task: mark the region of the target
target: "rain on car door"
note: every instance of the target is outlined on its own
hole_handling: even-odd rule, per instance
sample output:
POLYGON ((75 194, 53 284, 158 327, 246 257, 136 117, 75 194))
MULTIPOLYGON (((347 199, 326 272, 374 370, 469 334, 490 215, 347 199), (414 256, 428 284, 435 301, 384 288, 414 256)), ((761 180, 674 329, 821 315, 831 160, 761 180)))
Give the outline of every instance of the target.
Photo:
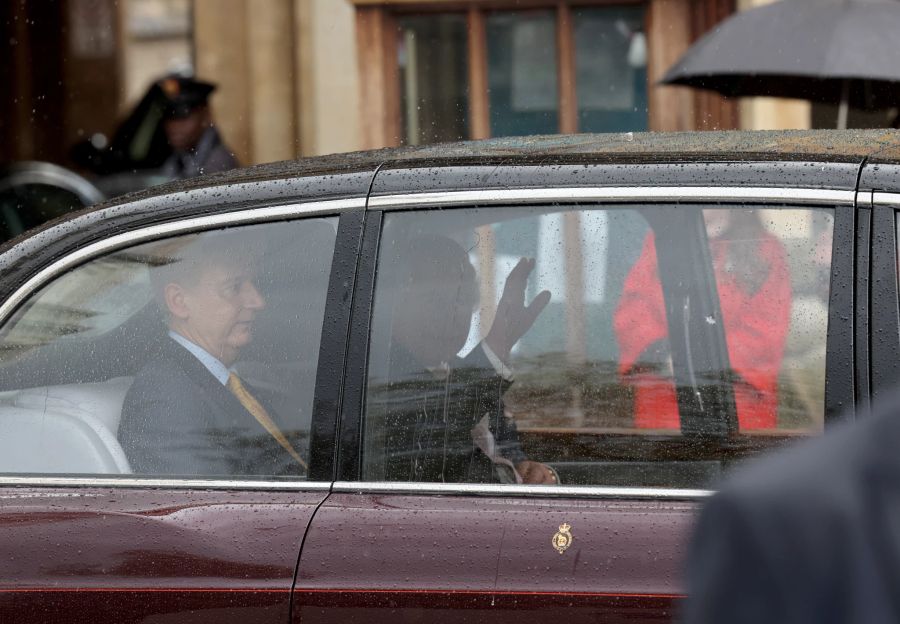
MULTIPOLYGON (((688 528, 696 508, 696 493, 685 489, 663 495, 643 489, 555 488, 501 485, 370 482, 360 479, 360 471, 386 469, 377 464, 366 465, 366 441, 360 442, 364 406, 366 349, 377 350, 377 335, 387 319, 379 315, 379 295, 366 295, 376 282, 371 258, 363 263, 354 306, 354 320, 343 409, 340 481, 316 514, 304 545, 296 587, 294 619, 305 621, 417 620, 457 621, 464 609, 477 609, 501 622, 520 618, 521 609, 537 609, 543 622, 559 617, 554 607, 568 607, 567 616, 588 621, 600 615, 639 616, 649 620, 670 618, 679 590, 677 575, 688 528), (557 548, 570 538, 569 548, 557 548)), ((532 427, 522 437, 542 442, 529 450, 535 459, 553 465, 563 480, 602 479, 604 469, 634 481, 628 485, 650 484, 661 458, 644 442, 641 461, 618 463, 626 436, 571 435, 570 456, 554 455, 554 432, 532 427)), ((363 257, 372 256, 380 240, 383 249, 417 244, 427 226, 405 227, 401 220, 416 216, 389 216, 382 230, 379 213, 369 213, 363 257), (399 241, 413 231, 417 239, 399 241)), ((537 231, 534 240, 540 241, 541 228, 552 228, 570 212, 545 208, 491 213, 498 217, 497 241, 510 234, 515 240, 537 231)), ((638 210, 630 208, 611 211, 590 210, 584 221, 606 229, 609 241, 620 231, 639 248, 650 232, 650 221, 638 210)), ((491 219, 479 211, 443 213, 447 221, 434 227, 444 233, 456 229, 460 241, 465 235, 467 222, 483 228, 491 219)), ((718 353, 710 325, 678 315, 677 327, 689 329, 700 353, 718 353)), ((694 229, 685 229, 690 219, 667 220, 657 216, 655 227, 676 227, 688 237, 702 233, 699 210, 693 212, 694 229)), ((666 257, 687 270, 704 271, 702 257, 685 253, 693 247, 681 245, 682 257, 666 257)), ((694 365, 678 342, 672 349, 673 366, 685 369, 694 365)), ((698 302, 703 299, 694 286, 679 293, 698 302)), ((431 238, 432 249, 444 244, 452 258, 452 243, 431 238)), ((368 353, 369 376, 378 354, 368 353)), ((697 393, 712 396, 712 389, 693 386, 697 393)), ((562 318, 567 313, 564 306, 554 312, 562 318)), ((711 313, 697 304, 693 312, 711 313)), ((393 269, 385 263, 380 276, 393 269)), ((632 250, 632 264, 641 255, 632 250)), ((689 393, 683 403, 697 400, 689 393)))

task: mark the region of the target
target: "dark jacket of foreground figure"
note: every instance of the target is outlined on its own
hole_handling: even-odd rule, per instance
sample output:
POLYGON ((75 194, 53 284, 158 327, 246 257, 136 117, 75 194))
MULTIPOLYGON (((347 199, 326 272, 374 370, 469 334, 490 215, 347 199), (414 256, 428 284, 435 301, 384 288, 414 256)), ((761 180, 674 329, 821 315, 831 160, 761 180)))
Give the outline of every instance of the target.
POLYGON ((689 559, 689 597, 684 614, 686 623, 876 623, 900 622, 900 395, 894 395, 882 404, 876 415, 761 463, 741 474, 709 502, 700 517, 689 559))
MULTIPOLYGON (((118 436, 134 473, 155 475, 250 476, 297 474, 303 470, 278 443, 256 420, 227 388, 220 383, 196 357, 169 338, 165 338, 164 343, 157 356, 150 360, 138 374, 126 397, 118 436)), ((296 445, 296 434, 285 428, 275 413, 267 409, 273 419, 296 445)), ((255 397, 265 405, 265 398, 256 390, 251 390, 255 397)))

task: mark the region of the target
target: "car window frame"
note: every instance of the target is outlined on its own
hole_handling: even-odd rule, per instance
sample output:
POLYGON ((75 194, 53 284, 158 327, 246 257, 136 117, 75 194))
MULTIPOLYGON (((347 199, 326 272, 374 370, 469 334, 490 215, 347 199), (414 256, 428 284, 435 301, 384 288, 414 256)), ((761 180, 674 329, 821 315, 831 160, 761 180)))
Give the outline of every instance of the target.
MULTIPOLYGON (((319 353, 343 352, 346 345, 347 328, 333 326, 326 332, 329 322, 351 296, 353 287, 352 275, 356 273, 356 241, 361 240, 361 226, 366 200, 364 196, 258 205, 248 204, 232 212, 221 212, 141 225, 94 241, 35 269, 0 305, 0 327, 11 320, 16 311, 53 280, 91 260, 140 244, 191 233, 237 226, 248 226, 280 221, 300 221, 310 218, 337 217, 337 230, 330 272, 323 329, 319 353)), ((337 413, 327 410, 327 404, 319 401, 320 381, 324 367, 318 362, 311 430, 310 457, 326 463, 316 465, 315 476, 312 469, 306 479, 268 479, 264 477, 236 478, 187 478, 132 475, 51 475, 0 475, 0 486, 158 488, 181 490, 207 489, 267 490, 272 491, 329 490, 334 479, 334 463, 329 454, 313 448, 313 430, 336 430, 337 413)), ((343 387, 338 378, 337 388, 343 387)))
MULTIPOLYGON (((838 244, 838 231, 842 232, 841 241, 856 235, 853 223, 856 200, 856 191, 825 188, 698 186, 562 187, 443 191, 422 190, 413 192, 370 195, 366 209, 379 224, 366 227, 375 240, 380 236, 381 222, 385 213, 404 210, 523 205, 557 205, 590 203, 605 206, 616 204, 690 203, 710 208, 749 204, 755 207, 829 209, 834 213, 835 249, 838 244)), ((694 499, 708 495, 712 491, 704 489, 589 486, 565 487, 537 485, 519 486, 514 485, 368 482, 361 480, 362 468, 361 443, 367 370, 360 362, 367 360, 378 240, 366 241, 371 254, 361 260, 359 273, 366 276, 355 293, 348 350, 354 353, 354 370, 345 369, 345 387, 350 389, 341 406, 339 464, 333 491, 368 493, 409 491, 419 493, 564 497, 661 498, 694 499)), ((850 333, 841 328, 840 316, 846 317, 849 308, 838 308, 847 303, 843 295, 853 292, 854 269, 852 253, 836 255, 832 260, 827 335, 826 375, 841 377, 847 360, 854 361, 852 323, 850 333)), ((825 402, 826 426, 854 402, 854 384, 845 377, 826 393, 825 402)), ((720 438, 720 444, 731 445, 732 438, 720 438)))
POLYGON ((693 388, 693 392, 676 392, 679 412, 679 428, 683 438, 725 438, 737 432, 738 426, 733 387, 729 384, 717 384, 711 387, 697 385, 693 372, 699 363, 701 370, 719 371, 721 376, 731 369, 723 323, 707 324, 703 317, 722 318, 717 284, 703 216, 703 205, 691 204, 676 207, 666 203, 650 205, 649 210, 656 212, 658 220, 668 222, 652 226, 657 242, 664 236, 688 236, 677 245, 667 241, 656 245, 659 279, 666 304, 678 299, 683 305, 666 305, 679 317, 667 314, 668 334, 674 369, 673 381, 676 388, 693 388), (685 309, 692 302, 706 312, 684 317, 685 309), (683 273, 703 279, 681 279, 683 273), (717 406, 711 410, 704 409, 703 404, 717 406), (718 419, 717 410, 725 411, 718 419))
POLYGON ((826 404, 825 426, 844 420, 851 420, 869 412, 871 399, 869 334, 870 278, 871 203, 858 193, 852 209, 836 210, 832 251, 832 278, 829 303, 831 308, 853 310, 848 319, 845 315, 830 312, 827 350, 831 354, 834 341, 842 345, 849 342, 850 347, 846 352, 836 351, 834 356, 828 358, 826 370, 826 404), (837 275, 851 275, 851 278, 838 279, 837 275), (846 396, 853 396, 852 400, 840 400, 846 396))
POLYGON ((883 192, 864 193, 860 203, 868 203, 871 207, 871 231, 869 253, 870 258, 869 291, 869 311, 870 327, 878 329, 878 337, 868 335, 870 354, 869 382, 872 402, 891 393, 900 381, 900 291, 898 283, 897 219, 900 215, 900 194, 883 192))

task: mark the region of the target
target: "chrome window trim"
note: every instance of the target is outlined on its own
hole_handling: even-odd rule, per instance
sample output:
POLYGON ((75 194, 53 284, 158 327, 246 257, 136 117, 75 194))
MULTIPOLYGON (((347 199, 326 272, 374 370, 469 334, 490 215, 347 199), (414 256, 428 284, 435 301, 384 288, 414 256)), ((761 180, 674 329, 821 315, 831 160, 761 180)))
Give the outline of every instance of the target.
POLYGON ((896 208, 900 208, 900 193, 878 192, 873 192, 871 195, 871 201, 872 205, 893 207, 896 208))
POLYGON ((809 205, 853 205, 856 191, 806 188, 673 186, 634 186, 630 187, 585 187, 504 189, 432 192, 370 196, 367 209, 377 210, 456 206, 469 204, 488 205, 507 203, 531 203, 600 201, 633 203, 666 201, 735 202, 785 203, 809 205))
POLYGON ((430 494, 505 497, 595 498, 614 499, 693 500, 702 500, 713 494, 713 490, 693 489, 631 487, 518 485, 447 483, 373 482, 356 482, 338 481, 333 484, 332 492, 369 494, 424 495, 430 494))
POLYGON ((508 485, 492 484, 381 482, 282 481, 184 478, 83 476, 83 477, 0 476, 0 488, 14 487, 79 488, 114 488, 137 489, 297 491, 327 491, 343 493, 369 494, 470 496, 594 499, 689 500, 702 500, 712 495, 715 491, 702 489, 653 488, 637 487, 508 485))
POLYGON ((307 490, 326 491, 331 489, 332 483, 327 481, 287 481, 216 479, 189 478, 125 477, 121 478, 102 476, 68 477, 64 476, 43 477, 38 476, 0 476, 0 487, 79 487, 177 489, 230 490, 291 491, 307 490))
POLYGON ((365 207, 365 197, 297 203, 244 210, 235 212, 202 216, 148 226, 97 241, 61 258, 32 276, 0 305, 0 325, 4 324, 15 309, 34 292, 58 276, 78 265, 103 254, 168 235, 182 234, 219 227, 258 223, 295 217, 328 214, 345 210, 365 207))

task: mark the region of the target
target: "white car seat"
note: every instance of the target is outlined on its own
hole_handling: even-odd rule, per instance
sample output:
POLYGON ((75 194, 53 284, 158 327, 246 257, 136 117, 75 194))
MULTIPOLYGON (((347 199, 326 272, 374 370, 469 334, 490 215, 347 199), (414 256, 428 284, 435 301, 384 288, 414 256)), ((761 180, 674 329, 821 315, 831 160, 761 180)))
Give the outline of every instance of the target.
POLYGON ((125 396, 132 382, 133 377, 117 377, 104 382, 39 387, 4 393, 0 405, 0 472, 17 473, 113 474, 131 473, 129 463, 116 437, 125 396))

